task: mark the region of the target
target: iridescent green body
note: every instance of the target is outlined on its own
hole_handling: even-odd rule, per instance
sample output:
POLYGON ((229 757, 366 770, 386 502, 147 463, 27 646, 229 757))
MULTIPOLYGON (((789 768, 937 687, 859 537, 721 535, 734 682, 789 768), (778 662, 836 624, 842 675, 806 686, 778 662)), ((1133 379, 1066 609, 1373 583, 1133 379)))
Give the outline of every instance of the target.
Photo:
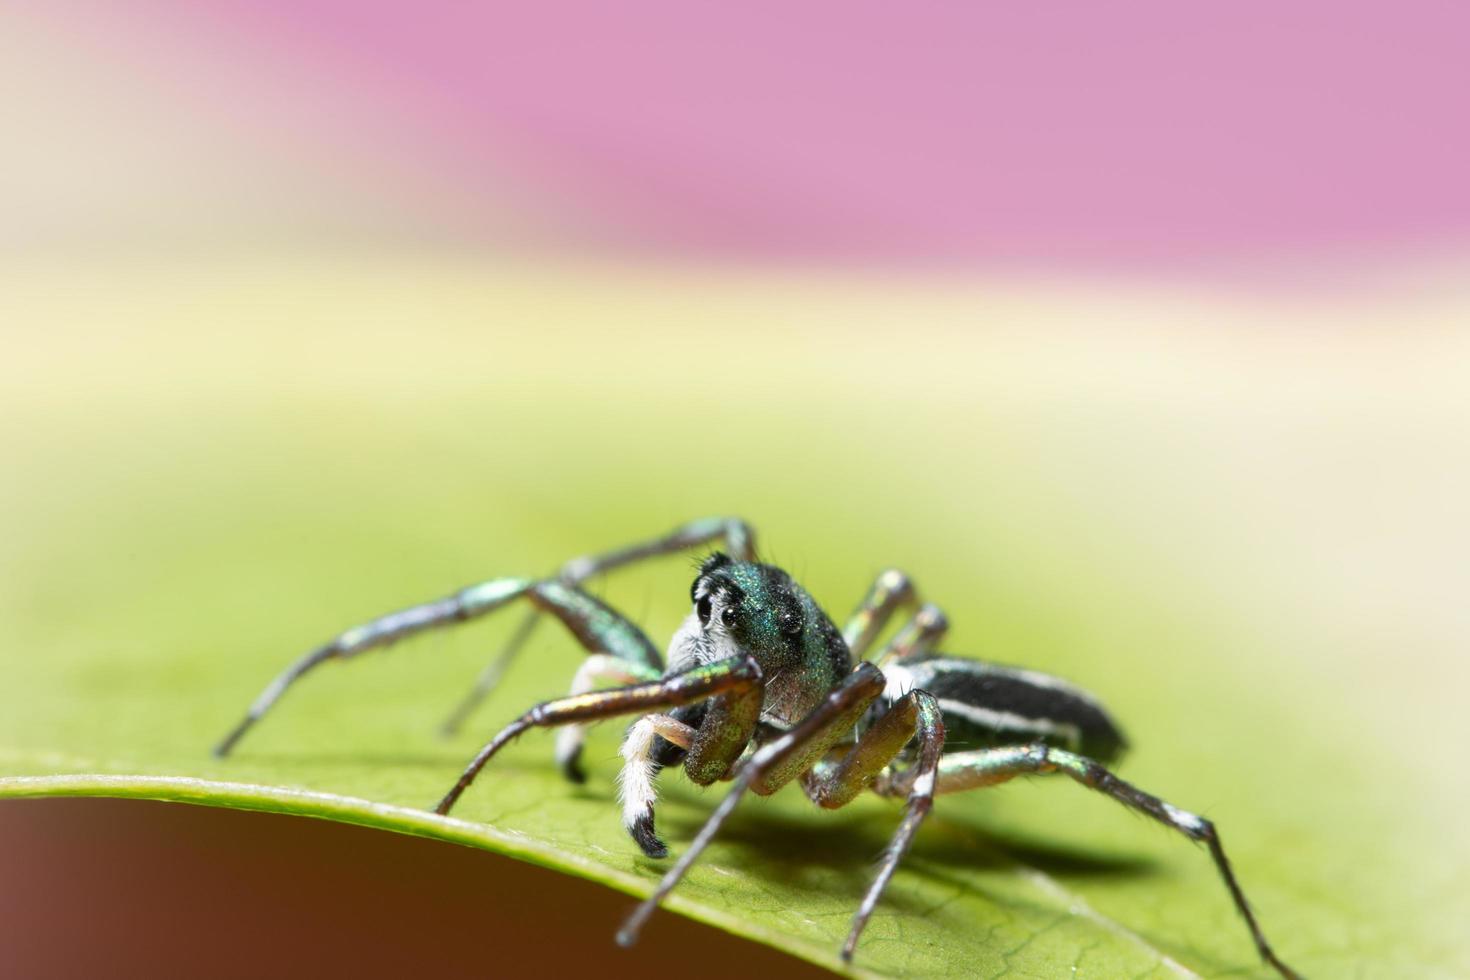
POLYGON ((704 563, 690 590, 696 611, 669 647, 670 670, 677 670, 690 656, 728 656, 738 649, 756 660, 766 677, 762 721, 780 728, 790 727, 807 715, 852 669, 852 655, 839 630, 812 597, 786 573, 775 566, 733 559, 719 553, 704 563), (681 641, 710 652, 678 648, 681 641), (708 611, 701 619, 700 610, 707 603, 708 611))

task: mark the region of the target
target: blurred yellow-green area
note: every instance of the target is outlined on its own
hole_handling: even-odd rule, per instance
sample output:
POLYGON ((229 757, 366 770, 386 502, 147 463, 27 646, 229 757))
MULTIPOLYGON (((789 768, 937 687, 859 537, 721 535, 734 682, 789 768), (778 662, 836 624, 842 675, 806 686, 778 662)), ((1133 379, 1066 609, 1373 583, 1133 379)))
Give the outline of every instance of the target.
MULTIPOLYGON (((1055 672, 1089 687, 1113 708, 1135 746, 1121 770, 1130 781, 1214 818, 1281 954, 1312 976, 1463 976, 1466 963, 1467 654, 1470 457, 1469 297, 1455 279, 1402 281, 1324 298, 1062 282, 528 261, 489 253, 7 259, 0 271, 0 446, 7 474, 0 484, 0 775, 156 773, 296 786, 411 807, 426 807, 493 726, 566 686, 579 653, 547 628, 465 736, 444 743, 433 730, 517 619, 515 613, 312 675, 227 763, 206 752, 270 676, 300 651, 360 619, 494 575, 548 572, 570 556, 631 542, 701 514, 741 514, 759 528, 763 556, 791 570, 840 618, 879 569, 899 565, 951 616, 953 651, 1055 672)), ((1250 945, 1203 854, 1074 787, 1038 780, 944 800, 873 924, 859 967, 910 975, 1062 969, 1259 976, 1250 945), (945 956, 946 936, 974 956, 963 969, 945 956)), ((875 800, 829 815, 786 795, 750 806, 682 891, 685 911, 829 959, 896 813, 875 800), (722 907, 721 868, 748 875, 765 905, 722 907)), ((559 782, 544 738, 527 737, 487 774, 457 815, 524 838, 542 859, 634 890, 655 880, 619 830, 613 783, 619 725, 594 733, 586 788, 559 782)), ((673 558, 608 580, 599 590, 664 641, 685 610, 689 562, 673 558)), ((713 801, 668 777, 664 827, 677 854, 713 801)))

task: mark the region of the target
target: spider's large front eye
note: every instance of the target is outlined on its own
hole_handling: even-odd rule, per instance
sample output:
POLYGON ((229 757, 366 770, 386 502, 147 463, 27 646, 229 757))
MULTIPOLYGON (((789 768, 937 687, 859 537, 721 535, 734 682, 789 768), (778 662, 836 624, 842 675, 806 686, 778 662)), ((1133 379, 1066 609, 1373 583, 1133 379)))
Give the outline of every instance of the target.
POLYGON ((710 597, 706 596, 699 599, 696 604, 696 612, 701 625, 707 627, 711 613, 711 602, 710 597))
POLYGON ((735 620, 735 607, 732 605, 724 608, 721 614, 721 622, 727 629, 733 627, 735 620))

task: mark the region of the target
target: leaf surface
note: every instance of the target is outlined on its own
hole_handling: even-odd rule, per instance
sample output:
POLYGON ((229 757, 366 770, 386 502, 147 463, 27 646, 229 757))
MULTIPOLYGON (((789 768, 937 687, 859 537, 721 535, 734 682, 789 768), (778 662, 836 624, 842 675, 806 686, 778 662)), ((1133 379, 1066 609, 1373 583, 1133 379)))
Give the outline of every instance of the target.
MULTIPOLYGON (((1246 888, 1283 956, 1310 976, 1454 976, 1463 970, 1465 836, 1452 816, 1464 802, 1464 778, 1408 751, 1466 735, 1440 685, 1465 673, 1446 659, 1414 662, 1385 680, 1373 665, 1398 639, 1341 625, 1340 612, 1377 594, 1378 579, 1347 580, 1318 559, 1359 511, 1310 508, 1328 492, 1353 498, 1332 473, 1301 468, 1282 490, 1281 463, 1331 432, 1355 434, 1357 379, 1322 376, 1323 404, 1241 408, 1247 386, 1197 341, 1133 332, 1075 334, 1071 307, 943 286, 841 288, 727 281, 667 283, 596 270, 556 276, 351 267, 272 271, 260 281, 167 271, 98 272, 79 293, 35 272, 0 315, 31 327, 5 370, 5 451, 23 477, 4 486, 4 675, 0 698, 0 796, 79 795, 139 797, 304 814, 483 847, 644 895, 662 874, 621 832, 614 782, 619 724, 593 731, 585 787, 564 783, 551 762, 551 737, 532 732, 497 758, 449 819, 427 813, 483 739, 528 704, 564 692, 580 652, 548 624, 462 736, 440 739, 437 725, 519 618, 515 611, 315 672, 224 762, 207 751, 272 675, 298 653, 361 619, 495 575, 547 572, 575 554, 618 546, 704 513, 741 513, 759 526, 765 555, 791 569, 839 619, 883 566, 901 564, 955 623, 950 649, 1070 676, 1106 699, 1134 743, 1123 776, 1218 823, 1246 888), (1035 334, 965 333, 971 322, 1027 324, 1035 334), (1057 357, 1059 342, 1085 345, 1087 358, 1057 357)), ((870 925, 852 973, 901 977, 1266 976, 1204 852, 1076 787, 1040 779, 941 801, 870 925)), ((825 814, 791 791, 745 803, 667 907, 829 967, 899 810, 874 798, 825 814)), ((672 558, 615 577, 598 588, 663 643, 685 610, 690 562, 672 558)), ((665 773, 660 827, 675 853, 693 837, 720 787, 704 793, 665 773)), ((1379 610, 1433 656, 1465 634, 1424 598, 1379 610)), ((1407 418, 1432 446, 1450 435, 1425 415, 1407 418)), ((1405 487, 1428 458, 1404 457, 1405 487)))

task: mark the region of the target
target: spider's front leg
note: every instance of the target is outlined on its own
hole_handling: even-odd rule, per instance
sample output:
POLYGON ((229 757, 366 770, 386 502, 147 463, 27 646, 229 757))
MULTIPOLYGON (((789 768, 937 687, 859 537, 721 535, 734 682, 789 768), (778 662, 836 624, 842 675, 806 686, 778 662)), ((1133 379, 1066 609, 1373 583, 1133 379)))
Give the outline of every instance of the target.
POLYGON ((853 920, 840 956, 850 962, 858 941, 878 901, 931 808, 945 736, 942 713, 935 697, 916 689, 899 698, 861 737, 844 758, 820 762, 803 778, 803 788, 815 803, 830 810, 850 803, 879 777, 913 740, 918 739, 918 758, 906 772, 912 775, 903 821, 885 850, 878 870, 853 920))
POLYGON ((657 709, 689 704, 728 692, 738 694, 759 689, 761 671, 753 658, 743 655, 685 671, 659 680, 603 691, 571 696, 536 705, 506 727, 479 751, 454 786, 435 807, 435 812, 446 815, 484 766, 502 747, 531 727, 556 727, 589 722, 622 715, 646 714, 657 709))
MULTIPOLYGON (((750 525, 739 518, 704 518, 683 524, 662 536, 599 554, 580 557, 565 563, 556 577, 567 586, 579 586, 593 578, 640 561, 720 542, 739 560, 754 560, 756 535, 750 525)), ((495 687, 520 650, 529 639, 540 619, 540 612, 534 609, 528 612, 493 660, 487 665, 468 692, 443 723, 441 730, 446 735, 455 734, 495 687)), ((567 774, 576 781, 575 766, 574 761, 567 774)))
POLYGON ((679 881, 710 842, 748 789, 766 795, 804 773, 803 786, 820 805, 834 808, 850 801, 882 771, 917 734, 920 741, 919 761, 914 768, 916 776, 904 822, 886 852, 883 863, 856 916, 843 953, 848 958, 872 910, 931 805, 937 764, 943 744, 943 723, 937 704, 924 692, 913 692, 901 699, 839 760, 826 761, 832 747, 847 736, 884 689, 884 675, 870 663, 861 663, 826 699, 794 728, 760 748, 740 767, 730 790, 680 860, 666 875, 655 892, 632 913, 617 936, 621 945, 631 944, 655 908, 679 881))
POLYGON ((270 683, 252 705, 243 719, 215 748, 216 756, 227 756, 244 734, 266 714, 287 690, 311 670, 328 661, 348 659, 370 649, 383 648, 420 632, 453 626, 488 614, 522 598, 560 620, 589 653, 606 655, 619 662, 627 676, 651 679, 662 674, 662 657, 639 628, 602 601, 560 581, 503 577, 468 587, 442 599, 385 615, 349 630, 297 660, 270 683))

